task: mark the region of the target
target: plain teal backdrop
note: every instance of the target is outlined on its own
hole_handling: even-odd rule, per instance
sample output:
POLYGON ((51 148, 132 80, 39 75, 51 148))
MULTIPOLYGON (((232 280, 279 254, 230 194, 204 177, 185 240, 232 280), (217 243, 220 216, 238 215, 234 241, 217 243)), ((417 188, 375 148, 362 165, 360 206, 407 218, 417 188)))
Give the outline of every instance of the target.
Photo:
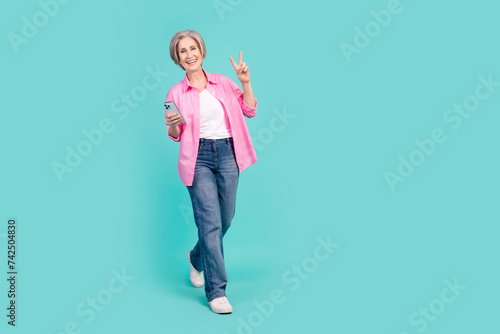
POLYGON ((0 294, 1 333, 305 333, 490 333, 499 332, 499 179, 500 65, 498 2, 491 0, 430 2, 422 0, 332 1, 197 0, 187 1, 78 1, 34 0, 4 3, 0 12, 1 90, 0 294), (235 219, 224 241, 228 279, 227 294, 234 308, 233 315, 221 316, 210 312, 203 290, 189 286, 187 254, 198 239, 189 196, 177 173, 178 144, 167 137, 163 104, 169 88, 184 78, 185 73, 171 61, 168 49, 172 34, 183 29, 197 29, 205 39, 208 55, 202 66, 209 72, 223 73, 239 84, 229 59, 242 51, 259 105, 256 118, 246 119, 259 160, 240 175, 235 219), (7 219, 17 218, 17 327, 7 326, 7 219), (67 165, 68 149, 86 153, 80 162, 73 157, 71 170, 58 177, 53 164, 67 165), (85 132, 93 133, 95 144, 89 145, 85 132), (100 127, 107 131, 101 138, 92 130, 100 127), (132 95, 136 101, 128 105, 122 99, 132 95), (436 128, 440 136, 430 141, 436 128))

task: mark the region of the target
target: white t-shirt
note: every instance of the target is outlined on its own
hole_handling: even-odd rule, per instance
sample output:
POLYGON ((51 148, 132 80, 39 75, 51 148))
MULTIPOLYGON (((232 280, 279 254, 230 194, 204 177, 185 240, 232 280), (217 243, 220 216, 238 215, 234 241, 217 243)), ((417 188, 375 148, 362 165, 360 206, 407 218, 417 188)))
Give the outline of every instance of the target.
POLYGON ((200 99, 200 138, 216 139, 232 137, 232 135, 227 117, 221 104, 216 98, 206 89, 199 93, 200 99))

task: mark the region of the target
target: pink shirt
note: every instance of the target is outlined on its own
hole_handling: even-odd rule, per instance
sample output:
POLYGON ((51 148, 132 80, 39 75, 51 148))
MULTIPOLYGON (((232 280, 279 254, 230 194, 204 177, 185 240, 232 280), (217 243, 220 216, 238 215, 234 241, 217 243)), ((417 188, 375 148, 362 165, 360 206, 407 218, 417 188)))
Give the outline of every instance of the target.
MULTIPOLYGON (((256 109, 257 105, 253 108, 246 105, 244 101, 244 97, 243 93, 237 85, 230 79, 224 75, 213 73, 208 73, 204 71, 208 80, 206 88, 221 104, 228 118, 232 134, 236 159, 240 172, 247 168, 255 162, 257 158, 247 127, 245 120, 243 116, 250 118, 256 115, 256 109)), ((175 102, 184 119, 183 123, 179 124, 180 134, 176 139, 169 134, 169 137, 175 141, 180 141, 180 146, 178 166, 179 175, 183 183, 187 186, 191 186, 194 178, 194 171, 197 158, 200 132, 200 103, 199 92, 195 87, 190 84, 186 73, 185 78, 170 89, 165 100, 175 102)), ((170 128, 167 123, 167 130, 170 128)))

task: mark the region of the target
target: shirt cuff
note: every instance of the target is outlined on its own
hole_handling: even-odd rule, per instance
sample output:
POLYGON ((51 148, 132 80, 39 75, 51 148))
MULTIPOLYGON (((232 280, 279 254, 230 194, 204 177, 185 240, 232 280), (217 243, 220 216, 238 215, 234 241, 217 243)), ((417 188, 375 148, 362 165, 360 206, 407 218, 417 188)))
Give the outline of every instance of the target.
MULTIPOLYGON (((248 117, 254 117, 256 114, 256 110, 258 105, 258 101, 255 97, 255 107, 251 107, 247 105, 243 99, 241 104, 242 108, 243 114, 248 117)), ((243 97, 243 94, 242 95, 243 97)))

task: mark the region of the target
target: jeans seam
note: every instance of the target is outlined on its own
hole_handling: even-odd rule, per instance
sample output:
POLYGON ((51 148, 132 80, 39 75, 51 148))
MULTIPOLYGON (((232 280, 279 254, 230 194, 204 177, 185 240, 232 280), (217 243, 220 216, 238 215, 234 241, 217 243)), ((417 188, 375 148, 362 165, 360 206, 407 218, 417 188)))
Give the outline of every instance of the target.
MULTIPOLYGON (((209 291, 213 290, 210 274, 209 275, 210 270, 205 270, 204 272, 206 277, 205 284, 205 291, 209 291)), ((207 265, 206 257, 204 253, 204 247, 200 247, 203 254, 202 258, 204 265, 204 269, 208 268, 207 265)))
MULTIPOLYGON (((193 212, 195 220, 195 224, 197 227, 198 229, 198 225, 196 221, 197 213, 197 207, 196 202, 192 197, 191 201, 192 199, 193 212)), ((202 256, 201 254, 202 250, 200 246, 200 257, 202 256)), ((190 261, 192 265, 191 256, 190 254, 190 256, 190 261)), ((199 271, 196 267, 195 269, 198 271, 199 271)), ((194 265, 193 266, 194 268, 194 265)))
POLYGON ((214 164, 214 165, 216 171, 218 166, 217 153, 217 144, 214 142, 212 142, 212 160, 214 164))
MULTIPOLYGON (((210 286, 210 277, 209 272, 210 271, 206 270, 207 266, 206 257, 205 257, 203 244, 200 241, 200 256, 203 263, 203 270, 205 277, 206 275, 205 286, 206 290, 208 286, 209 284, 210 286)), ((199 216, 198 207, 196 203, 196 200, 194 200, 193 203, 193 209, 194 207, 196 212, 194 212, 196 218, 197 217, 199 216)), ((201 229, 197 226, 201 223, 198 222, 198 224, 196 224, 198 229, 201 229)))

